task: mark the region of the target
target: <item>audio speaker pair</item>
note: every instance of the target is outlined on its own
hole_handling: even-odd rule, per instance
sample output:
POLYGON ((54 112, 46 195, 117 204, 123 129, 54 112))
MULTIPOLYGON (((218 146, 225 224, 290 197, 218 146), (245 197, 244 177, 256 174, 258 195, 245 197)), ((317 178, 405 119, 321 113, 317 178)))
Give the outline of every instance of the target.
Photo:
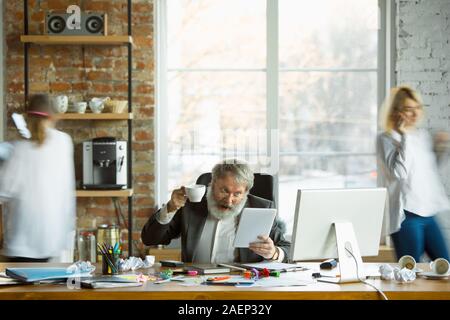
POLYGON ((67 13, 47 13, 45 24, 46 28, 45 33, 48 35, 97 35, 102 36, 107 35, 107 15, 103 13, 88 13, 80 12, 80 23, 77 29, 74 23, 73 14, 67 13), (74 24, 71 29, 70 24, 74 24))

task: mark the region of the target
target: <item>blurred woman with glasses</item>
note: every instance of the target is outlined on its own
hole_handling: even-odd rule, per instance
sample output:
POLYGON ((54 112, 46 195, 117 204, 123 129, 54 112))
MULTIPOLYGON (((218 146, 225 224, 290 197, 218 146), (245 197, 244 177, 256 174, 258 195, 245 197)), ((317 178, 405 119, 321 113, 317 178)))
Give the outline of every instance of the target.
POLYGON ((388 232, 391 235, 397 256, 412 255, 419 262, 424 252, 433 260, 439 257, 449 259, 447 247, 440 228, 435 218, 437 213, 450 209, 449 202, 438 172, 438 164, 446 159, 448 135, 442 132, 438 133, 433 140, 427 130, 418 127, 424 113, 423 105, 419 94, 407 86, 392 88, 390 96, 382 108, 381 116, 381 125, 384 130, 377 138, 377 152, 382 184, 388 189, 389 199, 389 218, 387 222, 388 232))

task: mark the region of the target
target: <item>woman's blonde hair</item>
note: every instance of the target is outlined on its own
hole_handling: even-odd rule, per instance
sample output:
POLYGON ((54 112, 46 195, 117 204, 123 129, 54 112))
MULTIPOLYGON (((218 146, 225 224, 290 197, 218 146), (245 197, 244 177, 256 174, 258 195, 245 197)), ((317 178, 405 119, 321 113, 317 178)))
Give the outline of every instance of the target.
POLYGON ((41 145, 45 142, 46 136, 46 131, 49 121, 53 115, 49 97, 45 94, 36 94, 30 97, 29 102, 26 109, 27 113, 27 126, 31 134, 30 140, 34 141, 37 145, 41 145))
POLYGON ((388 132, 392 131, 395 127, 396 117, 395 119, 395 114, 401 111, 403 106, 406 99, 411 99, 418 103, 422 108, 423 104, 422 100, 419 94, 409 86, 403 85, 391 89, 389 97, 385 101, 381 109, 380 114, 380 125, 384 130, 388 132))

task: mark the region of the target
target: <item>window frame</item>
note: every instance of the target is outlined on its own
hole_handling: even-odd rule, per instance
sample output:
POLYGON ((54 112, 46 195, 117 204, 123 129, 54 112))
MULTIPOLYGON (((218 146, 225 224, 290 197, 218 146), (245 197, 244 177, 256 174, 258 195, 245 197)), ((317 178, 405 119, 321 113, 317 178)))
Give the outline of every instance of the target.
MULTIPOLYGON (((155 179, 156 183, 155 194, 156 205, 160 207, 167 201, 168 179, 168 134, 165 130, 168 118, 167 109, 167 58, 167 13, 166 0, 156 0, 154 7, 155 25, 154 41, 155 61, 155 73, 156 77, 155 88, 155 124, 154 128, 155 140, 155 179)), ((283 71, 290 72, 294 69, 278 69, 278 0, 266 0, 266 38, 266 66, 265 70, 266 74, 266 102, 267 136, 268 149, 271 153, 272 167, 278 168, 280 154, 278 136, 279 108, 278 104, 279 90, 279 73, 283 71)), ((394 75, 394 57, 392 53, 395 49, 395 28, 393 23, 395 19, 395 4, 393 0, 378 0, 379 17, 378 40, 378 63, 376 69, 369 69, 377 72, 377 105, 381 106, 386 94, 393 83, 394 75)), ((361 68, 357 70, 337 68, 318 68, 314 71, 365 71, 361 68)), ((274 172, 275 197, 278 204, 279 193, 278 180, 278 172, 274 172)), ((223 71, 223 68, 211 69, 189 69, 193 71, 223 71)), ((309 71, 314 70, 309 68, 296 69, 296 71, 309 71)), ((224 69, 226 70, 241 71, 246 69, 224 69)), ((178 70, 182 72, 182 69, 174 69, 170 71, 178 70)), ((257 71, 255 68, 247 71, 257 71)))

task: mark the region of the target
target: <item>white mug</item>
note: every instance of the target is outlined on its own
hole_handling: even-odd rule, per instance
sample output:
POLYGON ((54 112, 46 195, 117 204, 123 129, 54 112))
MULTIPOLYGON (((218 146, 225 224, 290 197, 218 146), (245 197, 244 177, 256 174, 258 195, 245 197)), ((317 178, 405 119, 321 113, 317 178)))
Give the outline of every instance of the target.
POLYGON ((415 270, 416 266, 416 263, 415 258, 409 255, 404 255, 399 259, 398 264, 400 268, 401 269, 406 268, 411 270, 415 270))
POLYGON ((206 190, 206 186, 204 185, 200 185, 196 184, 194 185, 186 186, 185 189, 186 194, 190 202, 200 202, 204 195, 206 190))
POLYGON ((449 273, 450 265, 449 261, 448 261, 444 258, 438 258, 436 259, 430 263, 430 267, 435 274, 441 275, 445 275, 449 273))
POLYGON ((103 98, 97 98, 95 97, 91 99, 89 103, 89 106, 93 113, 101 113, 104 108, 104 103, 110 99, 109 97, 103 98))
POLYGON ((75 102, 74 104, 76 112, 79 113, 85 113, 87 105, 87 102, 75 102))

